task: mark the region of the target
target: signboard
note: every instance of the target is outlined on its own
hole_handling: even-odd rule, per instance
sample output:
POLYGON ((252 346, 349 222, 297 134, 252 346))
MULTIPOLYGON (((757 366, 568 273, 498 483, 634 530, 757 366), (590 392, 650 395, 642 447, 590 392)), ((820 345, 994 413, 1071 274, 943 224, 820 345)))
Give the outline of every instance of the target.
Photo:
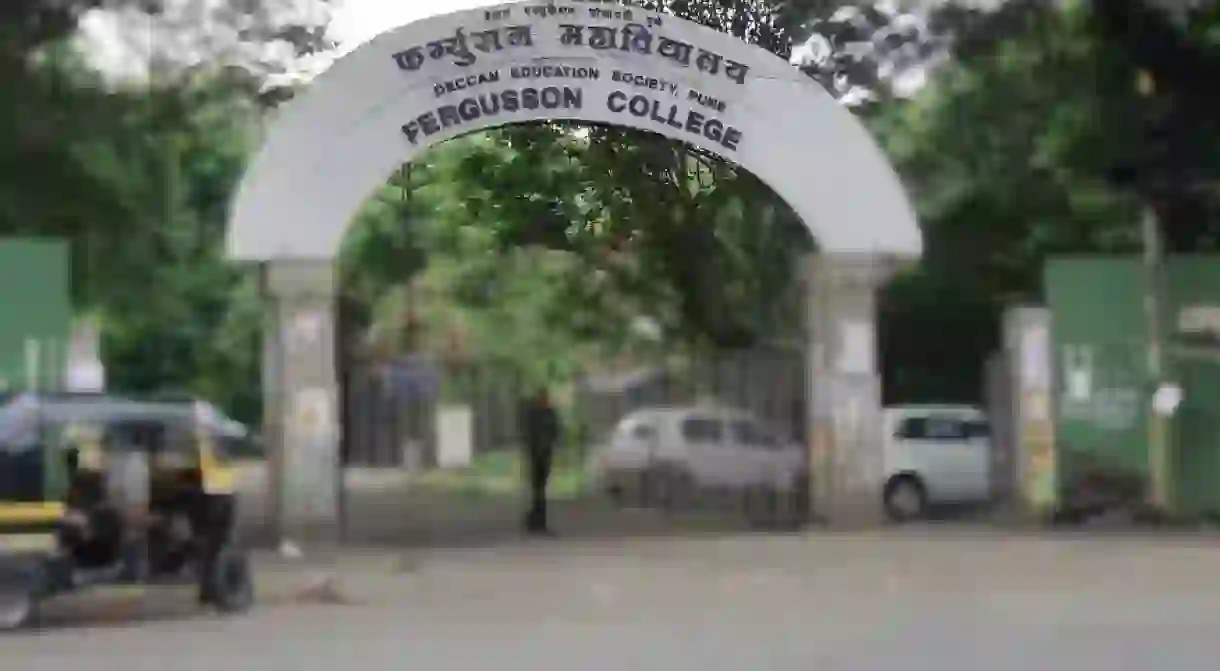
POLYGON ((474 440, 473 431, 474 427, 473 414, 470 406, 450 405, 438 408, 436 416, 437 464, 441 469, 463 468, 472 464, 474 449, 474 440))
POLYGON ((83 318, 74 323, 67 350, 65 381, 68 391, 100 393, 105 390, 105 369, 101 361, 100 350, 100 331, 95 321, 89 318, 83 318))
POLYGON ((438 142, 485 128, 525 122, 567 120, 634 128, 691 144, 742 165, 783 197, 814 232, 823 253, 878 253, 915 258, 923 242, 911 207, 891 166, 863 126, 816 83, 780 57, 731 36, 667 14, 606 0, 565 0, 561 2, 508 2, 417 21, 377 37, 337 62, 285 108, 269 132, 266 146, 250 167, 235 204, 230 246, 237 259, 334 258, 347 224, 369 193, 399 166, 438 142), (292 234, 284 234, 284 222, 292 222, 292 234))
POLYGON ((1178 337, 1186 344, 1201 345, 1215 345, 1220 346, 1220 305, 1189 305, 1179 311, 1177 322, 1178 337))
POLYGON ((337 435, 336 415, 330 391, 326 389, 314 388, 308 388, 298 391, 293 398, 293 421, 291 427, 295 436, 301 440, 300 448, 329 449, 319 447, 318 444, 330 440, 337 435))
POLYGON ((875 329, 871 323, 864 321, 848 321, 842 324, 842 347, 838 363, 838 372, 848 374, 870 374, 875 372, 876 340, 875 329))
POLYGON ((396 66, 405 73, 445 72, 447 65, 469 70, 454 76, 431 77, 431 87, 438 104, 405 121, 400 130, 413 146, 428 138, 485 119, 540 111, 583 110, 587 104, 600 106, 612 116, 629 115, 664 130, 675 130, 692 136, 689 140, 712 143, 720 151, 735 152, 746 138, 743 130, 725 118, 731 102, 739 102, 742 90, 752 68, 705 45, 673 37, 664 30, 667 17, 640 9, 581 7, 579 1, 566 4, 507 6, 484 12, 484 20, 473 28, 457 27, 452 34, 440 34, 391 55, 396 66), (513 61, 520 53, 546 44, 556 48, 557 60, 513 61), (668 65, 682 68, 657 77, 642 59, 664 59, 668 65), (614 54, 615 61, 604 66, 600 54, 614 54), (714 77, 730 86, 717 86, 714 77), (596 89, 599 96, 585 98, 596 89))
POLYGON ((1031 326, 1021 334, 1020 351, 1020 379, 1024 389, 1049 390, 1051 385, 1051 374, 1050 341, 1049 328, 1044 324, 1037 324, 1031 326))
POLYGON ((1063 363, 1064 373, 1064 396, 1066 401, 1079 403, 1089 401, 1093 394, 1093 359, 1091 347, 1082 345, 1064 347, 1063 363))
POLYGON ((1184 396, 1182 388, 1175 384, 1166 383, 1161 385, 1154 394, 1152 400, 1153 411, 1158 415, 1162 417, 1172 417, 1176 412, 1183 400, 1184 396))
POLYGON ((289 352, 307 352, 319 345, 326 332, 327 322, 330 316, 326 311, 315 309, 302 309, 293 313, 287 322, 287 331, 285 341, 289 352))

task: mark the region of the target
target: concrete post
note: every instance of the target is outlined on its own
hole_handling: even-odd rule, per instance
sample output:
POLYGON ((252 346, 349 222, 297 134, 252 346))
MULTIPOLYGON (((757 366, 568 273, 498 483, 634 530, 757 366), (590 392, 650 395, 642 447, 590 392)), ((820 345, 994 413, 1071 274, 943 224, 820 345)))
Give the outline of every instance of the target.
POLYGON ((334 268, 332 260, 286 260, 270 262, 265 268, 264 285, 269 301, 268 328, 264 353, 264 393, 270 455, 271 514, 275 532, 283 540, 329 543, 339 541, 341 468, 339 453, 338 381, 335 357, 336 313, 334 268))
POLYGON ((883 437, 881 433, 881 386, 877 352, 876 292, 893 271, 893 266, 877 257, 836 255, 811 258, 809 262, 808 322, 811 340, 810 359, 810 402, 814 511, 835 524, 875 524, 882 520, 883 437))
POLYGON ((1057 503, 1057 457, 1054 432, 1055 380, 1051 313, 1046 307, 1013 307, 1004 316, 1004 347, 1013 375, 1013 409, 1015 474, 1021 511, 1031 518, 1040 519, 1050 515, 1057 503))

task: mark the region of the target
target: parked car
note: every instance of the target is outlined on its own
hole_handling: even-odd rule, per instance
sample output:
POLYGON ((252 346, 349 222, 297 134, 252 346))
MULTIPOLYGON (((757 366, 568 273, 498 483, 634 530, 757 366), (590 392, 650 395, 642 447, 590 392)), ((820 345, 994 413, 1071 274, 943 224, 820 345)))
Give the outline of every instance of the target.
POLYGON ((769 502, 773 507, 798 513, 804 510, 809 478, 805 453, 798 445, 782 438, 751 414, 730 408, 693 406, 644 409, 630 414, 619 422, 606 443, 595 450, 590 464, 593 481, 613 499, 623 502, 635 497, 647 504, 655 503, 668 507, 679 507, 709 493, 753 494, 769 502))
POLYGON ((949 504, 972 504, 987 502, 992 497, 991 464, 992 444, 989 425, 983 412, 976 407, 953 405, 893 406, 883 412, 885 434, 883 503, 887 515, 896 522, 925 517, 930 506, 949 504))

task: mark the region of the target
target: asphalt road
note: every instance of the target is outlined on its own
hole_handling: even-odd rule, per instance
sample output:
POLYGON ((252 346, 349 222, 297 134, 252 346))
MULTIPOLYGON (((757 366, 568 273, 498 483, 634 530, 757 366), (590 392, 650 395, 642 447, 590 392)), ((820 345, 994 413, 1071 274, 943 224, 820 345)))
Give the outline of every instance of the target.
POLYGON ((30 635, 0 638, 0 668, 27 671, 85 668, 202 670, 373 669, 480 669, 545 670, 698 669, 702 671, 789 668, 862 671, 877 669, 1113 671, 1131 669, 1213 670, 1220 667, 1220 542, 1214 538, 1149 538, 1024 535, 945 529, 788 536, 743 535, 718 538, 633 538, 539 541, 479 549, 414 551, 406 562, 369 561, 347 565, 344 581, 352 603, 342 605, 270 604, 241 619, 189 616, 170 608, 144 621, 97 613, 30 635))

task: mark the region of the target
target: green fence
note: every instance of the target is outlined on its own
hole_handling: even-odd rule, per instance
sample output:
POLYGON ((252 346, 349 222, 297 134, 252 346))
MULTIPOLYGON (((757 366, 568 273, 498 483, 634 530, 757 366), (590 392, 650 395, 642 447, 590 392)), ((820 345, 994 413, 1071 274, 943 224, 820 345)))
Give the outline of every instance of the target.
POLYGON ((45 388, 56 388, 62 376, 71 326, 71 312, 69 252, 67 243, 52 240, 0 239, 0 388, 22 389, 33 383, 45 388))
MULTIPOLYGON (((1071 482, 1073 469, 1082 462, 1101 463, 1146 477, 1148 470, 1148 435, 1147 412, 1154 386, 1147 374, 1147 337, 1143 303, 1144 289, 1143 270, 1138 258, 1058 258, 1047 263, 1045 281, 1048 306, 1052 312, 1056 378, 1056 436, 1061 465, 1060 482, 1071 482)), ((1170 259, 1166 264, 1163 330, 1171 347, 1167 359, 1168 374, 1182 386, 1185 399, 1172 425, 1178 510, 1189 514, 1220 513, 1220 362, 1212 353, 1220 350, 1209 334, 1182 334, 1186 315, 1207 315, 1220 308, 1220 257, 1187 257, 1170 259)))
POLYGON ((1174 425, 1177 482, 1180 504, 1188 512, 1220 514, 1220 357, 1216 357, 1220 350, 1220 256, 1197 256, 1174 259, 1167 269, 1169 290, 1166 332, 1173 334, 1170 352, 1171 371, 1184 389, 1184 400, 1174 425))

